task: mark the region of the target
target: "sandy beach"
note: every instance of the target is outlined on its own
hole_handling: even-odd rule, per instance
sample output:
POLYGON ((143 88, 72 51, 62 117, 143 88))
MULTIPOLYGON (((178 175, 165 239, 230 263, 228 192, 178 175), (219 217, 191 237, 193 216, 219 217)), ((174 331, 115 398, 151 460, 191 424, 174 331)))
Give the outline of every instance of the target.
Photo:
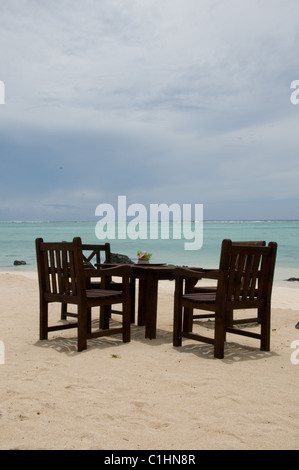
MULTIPOLYGON (((159 286, 158 325, 157 340, 144 339, 144 328, 132 324, 132 341, 124 345, 119 336, 89 341, 87 351, 78 353, 76 347, 76 330, 51 333, 48 341, 39 341, 37 274, 2 272, 0 276, 1 300, 1 318, 0 339, 5 348, 4 363, 0 365, 0 449, 77 449, 130 450, 299 449, 299 413, 298 400, 299 392, 299 330, 294 327, 299 320, 299 290, 295 287, 274 287, 272 302, 271 352, 260 352, 256 340, 229 335, 223 360, 214 359, 212 347, 206 344, 185 340, 180 348, 172 347, 173 282, 163 281, 159 286), (297 340, 297 353, 291 346, 297 340)), ((52 308, 53 316, 59 319, 59 304, 52 308)))

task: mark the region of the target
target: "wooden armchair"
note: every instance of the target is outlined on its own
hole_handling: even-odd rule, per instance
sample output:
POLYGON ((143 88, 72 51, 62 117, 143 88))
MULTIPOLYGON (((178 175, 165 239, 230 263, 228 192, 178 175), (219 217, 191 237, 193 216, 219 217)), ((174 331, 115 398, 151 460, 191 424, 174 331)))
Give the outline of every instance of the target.
MULTIPOLYGON (((233 314, 233 310, 229 311, 231 312, 227 312, 227 323, 231 326, 235 324, 247 323, 255 321, 260 322, 258 316, 252 317, 248 317, 240 319, 234 319, 233 314)), ((195 285, 194 287, 194 282, 190 281, 189 284, 190 294, 191 292, 204 293, 216 293, 217 287, 215 286, 205 286, 195 285)), ((232 246, 237 245, 236 246, 240 245, 257 246, 266 246, 266 241, 232 241, 232 246)), ((192 322, 191 311, 189 314, 184 316, 184 331, 192 331, 192 322), (189 320, 189 324, 187 323, 189 320)), ((193 319, 202 318, 202 315, 193 314, 193 319)), ((210 315, 207 315, 207 317, 214 317, 214 313, 210 315)), ((236 265, 238 262, 238 257, 236 260, 236 265)))
POLYGON ((254 338, 260 340, 260 350, 270 351, 270 330, 271 298, 277 247, 276 242, 270 242, 268 246, 258 246, 235 244, 230 240, 223 240, 221 252, 219 270, 208 270, 181 268, 175 270, 176 280, 174 310, 173 346, 181 346, 183 337, 208 343, 214 345, 214 357, 219 358, 224 358, 224 344, 226 337, 226 333, 233 333, 254 338), (242 310, 251 309, 257 309, 260 323, 260 332, 258 333, 234 327, 230 320, 231 314, 236 309, 242 310), (193 309, 205 310, 209 313, 196 316, 202 318, 214 316, 214 337, 207 337, 193 332, 182 326, 194 324, 193 309), (215 279, 217 283, 217 289, 205 292, 183 292, 183 282, 191 278, 195 281, 200 278, 215 279), (184 313, 188 318, 183 322, 183 307, 184 313))
POLYGON ((129 279, 131 268, 124 265, 107 269, 104 276, 122 276, 122 290, 100 289, 90 289, 90 278, 95 277, 100 277, 101 273, 94 269, 84 267, 81 238, 77 237, 72 242, 50 243, 45 243, 42 238, 36 239, 36 251, 38 271, 40 300, 40 340, 47 339, 49 332, 76 327, 78 331, 78 352, 87 349, 87 339, 116 334, 122 334, 123 342, 130 342, 130 302, 129 279), (98 307, 110 306, 116 304, 123 304, 121 327, 92 331, 91 324, 91 312, 93 307, 98 307), (68 304, 73 304, 77 306, 77 321, 72 323, 49 326, 49 318, 48 305, 53 302, 68 304))
MULTIPOLYGON (((92 268, 97 269, 102 264, 108 264, 112 262, 112 256, 110 243, 106 243, 104 244, 82 244, 83 263, 85 268, 92 268)), ((135 279, 131 278, 130 281, 130 294, 131 298, 130 307, 130 313, 131 323, 134 323, 135 319, 135 279)), ((123 288, 122 282, 113 280, 114 279, 110 278, 110 284, 106 287, 112 290, 122 290, 123 288)), ((71 312, 68 312, 67 304, 62 303, 61 308, 61 319, 65 319, 69 316, 71 317, 75 315, 71 312)), ((92 281, 90 285, 90 289, 101 289, 101 281, 92 281)), ((110 314, 113 313, 118 314, 122 314, 121 310, 112 309, 108 307, 104 307, 106 312, 110 310, 110 314)))

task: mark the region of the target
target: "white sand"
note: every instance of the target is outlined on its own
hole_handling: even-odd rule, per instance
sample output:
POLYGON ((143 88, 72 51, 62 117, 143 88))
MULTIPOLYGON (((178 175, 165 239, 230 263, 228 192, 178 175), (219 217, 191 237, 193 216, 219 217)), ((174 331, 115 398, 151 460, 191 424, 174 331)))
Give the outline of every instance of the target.
MULTIPOLYGON (((299 330, 294 328, 299 319, 299 288, 274 288, 272 301, 271 353, 259 351, 257 340, 228 334, 224 360, 213 359, 212 347, 206 344, 184 340, 182 348, 172 348, 172 336, 173 282, 160 282, 157 340, 145 340, 143 327, 132 326, 132 342, 123 345, 119 336, 90 340, 86 351, 78 353, 76 347, 76 330, 66 330, 50 334, 49 341, 39 341, 37 277, 35 273, 0 273, 1 302, 0 311, 1 318, 0 339, 5 346, 5 363, 0 365, 0 449, 74 449, 135 450, 266 449, 299 449, 299 415, 298 406, 299 364, 291 364, 291 355, 299 360, 299 342, 296 350, 291 348, 292 341, 299 340, 299 330)), ((59 318, 58 304, 52 315, 59 318)))

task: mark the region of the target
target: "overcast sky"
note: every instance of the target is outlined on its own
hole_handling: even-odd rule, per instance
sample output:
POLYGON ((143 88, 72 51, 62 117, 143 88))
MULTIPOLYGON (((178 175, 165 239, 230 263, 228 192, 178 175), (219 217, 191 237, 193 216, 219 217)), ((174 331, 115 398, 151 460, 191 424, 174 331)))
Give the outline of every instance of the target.
POLYGON ((291 83, 299 78, 299 0, 50 0, 0 0, 0 80, 5 84, 5 104, 0 104, 0 220, 94 220, 97 204, 109 203, 117 207, 117 196, 126 195, 128 204, 175 203, 204 204, 204 219, 299 219, 299 106, 291 102, 291 83))

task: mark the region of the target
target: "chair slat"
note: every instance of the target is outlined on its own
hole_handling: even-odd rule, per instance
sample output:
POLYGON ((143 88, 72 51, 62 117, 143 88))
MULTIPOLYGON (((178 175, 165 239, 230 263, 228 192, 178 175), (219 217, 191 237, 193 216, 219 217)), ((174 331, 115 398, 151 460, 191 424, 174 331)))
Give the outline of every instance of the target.
POLYGON ((244 268, 245 256, 244 254, 239 254, 237 262, 236 271, 236 275, 234 293, 234 300, 238 300, 241 294, 242 281, 244 272, 244 268))
POLYGON ((244 269, 243 283, 242 288, 242 300, 246 300, 249 296, 249 291, 252 278, 252 271, 253 255, 248 255, 246 258, 244 269))
POLYGON ((67 252, 66 250, 62 250, 61 253, 62 268, 63 276, 63 281, 65 294, 70 295, 69 276, 68 259, 67 252))
POLYGON ((59 251, 57 251, 56 261, 57 267, 57 279, 58 283, 59 293, 62 294, 64 293, 63 274, 61 263, 61 252, 59 251))
POLYGON ((83 244, 82 247, 83 258, 85 262, 90 263, 97 264, 97 265, 101 264, 101 259, 103 254, 103 262, 111 262, 111 259, 110 244, 108 243, 105 244, 100 245, 90 244, 83 244), (85 252, 90 251, 89 255, 85 252))
POLYGON ((235 268, 237 263, 238 257, 237 253, 232 253, 231 265, 229 275, 228 285, 227 296, 227 300, 232 300, 234 292, 235 284, 236 270, 235 268))
POLYGON ((72 295, 77 296, 78 292, 77 285, 78 280, 76 279, 75 268, 75 264, 74 253, 70 251, 69 253, 70 277, 70 283, 72 295))
POLYGON ((259 279, 258 292, 258 298, 261 298, 264 294, 264 287, 267 281, 267 275, 268 273, 266 268, 267 263, 267 259, 266 257, 262 257, 261 262, 260 275, 259 279))
POLYGON ((40 254, 40 259, 41 267, 43 274, 44 277, 43 280, 45 287, 46 292, 50 292, 51 290, 50 280, 49 261, 48 255, 47 251, 42 251, 40 254))
POLYGON ((99 262, 98 260, 98 256, 97 256, 98 254, 94 249, 88 256, 83 254, 84 261, 89 262, 96 256, 96 260, 97 264, 99 262))
POLYGON ((254 257, 253 261, 252 270, 251 283, 250 288, 249 297, 252 301, 257 295, 257 290, 256 292, 259 271, 260 259, 260 255, 258 254, 257 253, 254 257))
POLYGON ((51 292, 55 293, 56 295, 57 291, 56 279, 55 266, 55 257, 54 250, 50 250, 49 252, 50 260, 50 270, 51 288, 51 292))

